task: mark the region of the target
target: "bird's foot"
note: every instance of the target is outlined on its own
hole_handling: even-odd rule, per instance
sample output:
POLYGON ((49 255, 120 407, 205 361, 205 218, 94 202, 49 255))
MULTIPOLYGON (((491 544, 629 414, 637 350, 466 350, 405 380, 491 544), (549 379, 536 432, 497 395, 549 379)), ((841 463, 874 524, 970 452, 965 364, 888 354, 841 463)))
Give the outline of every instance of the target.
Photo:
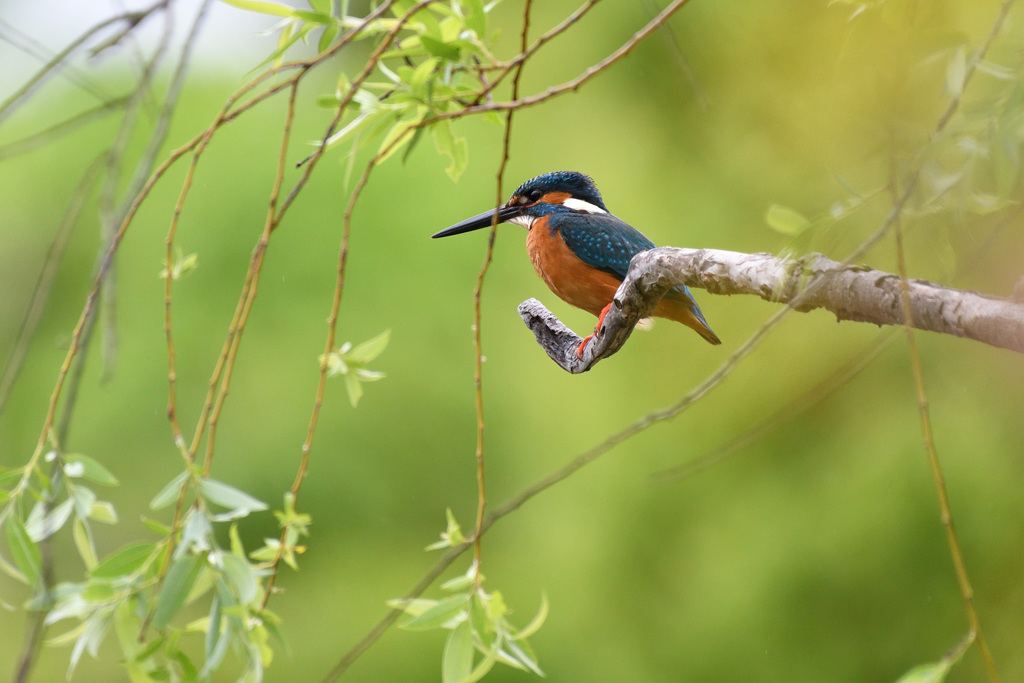
POLYGON ((589 341, 596 335, 591 334, 583 339, 577 350, 578 357, 582 358, 584 349, 589 341))
POLYGON ((594 332, 583 339, 577 350, 578 357, 582 357, 584 349, 589 341, 596 336, 599 336, 602 330, 604 319, 613 304, 611 302, 603 308, 598 317, 598 321, 595 327, 594 332))

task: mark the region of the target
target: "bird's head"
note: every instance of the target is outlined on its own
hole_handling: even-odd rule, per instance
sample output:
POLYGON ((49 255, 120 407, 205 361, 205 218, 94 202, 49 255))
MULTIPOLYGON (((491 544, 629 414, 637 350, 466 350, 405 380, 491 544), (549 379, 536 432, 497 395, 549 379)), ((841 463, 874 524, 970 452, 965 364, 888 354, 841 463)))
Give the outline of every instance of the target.
MULTIPOLYGON (((508 222, 521 225, 529 229, 535 220, 554 211, 556 207, 565 207, 572 210, 593 213, 608 213, 600 194, 591 178, 585 174, 573 171, 560 171, 543 174, 524 182, 513 194, 507 203, 497 209, 498 223, 508 222)), ((496 211, 492 209, 462 221, 431 236, 435 238, 459 234, 491 226, 496 211)))

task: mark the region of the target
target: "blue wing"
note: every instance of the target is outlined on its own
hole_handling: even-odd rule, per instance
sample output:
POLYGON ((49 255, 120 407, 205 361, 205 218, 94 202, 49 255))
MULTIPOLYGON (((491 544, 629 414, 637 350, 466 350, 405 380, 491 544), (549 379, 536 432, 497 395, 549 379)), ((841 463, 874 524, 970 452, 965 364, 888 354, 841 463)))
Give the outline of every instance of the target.
POLYGON ((570 250, 587 265, 613 275, 621 280, 625 278, 630 261, 637 253, 654 248, 655 244, 637 230, 611 214, 588 214, 573 212, 555 212, 548 218, 551 229, 560 232, 563 240, 570 250))
MULTIPOLYGON (((549 216, 550 229, 559 231, 565 243, 573 253, 588 265, 622 279, 626 276, 631 259, 638 253, 654 248, 655 244, 642 233, 615 216, 610 214, 587 213, 556 211, 549 216)), ((709 327, 687 286, 681 286, 672 289, 664 296, 683 302, 710 332, 709 327)))

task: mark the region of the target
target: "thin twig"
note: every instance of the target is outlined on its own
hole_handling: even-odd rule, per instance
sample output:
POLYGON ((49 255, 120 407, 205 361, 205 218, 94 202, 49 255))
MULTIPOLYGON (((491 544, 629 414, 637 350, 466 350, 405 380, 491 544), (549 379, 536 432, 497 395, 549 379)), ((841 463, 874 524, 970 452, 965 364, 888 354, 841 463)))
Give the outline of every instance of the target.
POLYGON ((896 328, 888 328, 841 367, 804 394, 781 408, 770 416, 722 445, 673 467, 650 475, 660 484, 674 483, 720 463, 744 448, 759 441, 781 425, 820 403, 846 384, 876 360, 895 338, 893 333, 896 328))
MULTIPOLYGON (((474 539, 474 550, 473 573, 476 586, 479 590, 482 579, 482 532, 486 502, 484 454, 484 436, 485 426, 483 410, 482 374, 483 354, 481 335, 481 299, 484 282, 492 260, 499 216, 496 208, 493 215, 484 259, 478 274, 473 293, 474 392, 477 426, 475 455, 477 470, 478 501, 474 539)), ((514 110, 508 110, 503 138, 502 155, 496 177, 496 193, 495 206, 500 208, 504 195, 503 185, 505 173, 510 156, 511 133, 514 110)), ((521 52, 525 54, 527 46, 532 0, 525 1, 521 37, 521 52)), ((512 84, 512 98, 517 100, 522 69, 525 62, 521 61, 516 66, 512 84)))
MULTIPOLYGON (((385 53, 390 47, 399 33, 415 13, 439 0, 421 0, 401 16, 367 60, 364 68, 352 81, 346 93, 341 99, 336 107, 336 113, 315 151, 300 163, 304 169, 303 174, 293 187, 281 205, 279 216, 283 216, 305 185, 318 162, 327 150, 328 141, 333 134, 363 82, 370 76, 385 53)), ((386 9, 392 4, 393 0, 378 7, 378 12, 386 9)), ((368 23, 369 17, 363 23, 368 23)))
MULTIPOLYGON (((348 44, 371 22, 387 11, 396 0, 387 0, 325 52, 313 60, 290 62, 264 72, 242 86, 230 96, 212 123, 179 150, 182 154, 195 149, 193 160, 182 187, 166 242, 166 268, 173 266, 173 244, 181 211, 191 186, 198 160, 211 138, 221 127, 284 89, 294 88, 308 71, 348 44), (236 107, 237 102, 260 84, 283 70, 297 70, 293 76, 254 96, 236 107)), ((229 358, 237 347, 235 339, 251 286, 252 270, 250 269, 220 354, 209 381, 206 397, 188 450, 189 460, 193 461, 215 406, 217 390, 229 358)), ((176 408, 174 390, 176 378, 170 320, 169 284, 165 297, 165 331, 168 337, 169 359, 170 397, 168 411, 177 436, 181 433, 176 427, 176 408)), ((283 207, 274 219, 272 230, 279 224, 287 207, 283 207)), ((340 119, 344 109, 343 105, 338 107, 335 122, 340 119)), ((304 178, 292 193, 296 193, 306 183, 304 178)))
MULTIPOLYGON (((309 460, 324 398, 329 366, 329 355, 335 344, 340 307, 344 290, 351 226, 351 218, 359 198, 373 170, 399 140, 394 140, 392 145, 381 151, 369 161, 358 183, 349 199, 342 221, 342 235, 339 253, 334 293, 327 323, 328 329, 320 365, 318 383, 308 429, 301 448, 300 462, 290 491, 292 506, 297 503, 300 490, 308 470, 309 460)), ((326 150, 328 140, 336 128, 359 86, 372 72, 376 65, 412 16, 436 0, 422 0, 404 14, 384 37, 381 43, 368 59, 366 67, 353 82, 348 94, 338 105, 335 115, 324 134, 316 151, 307 160, 302 177, 296 183, 278 211, 274 221, 277 226, 295 198, 304 186, 318 161, 326 150)), ((260 605, 261 610, 265 608, 273 591, 287 544, 288 528, 283 528, 275 557, 270 565, 270 572, 260 605)), ((378 11, 383 12, 393 3, 389 1, 379 7, 378 11)), ((371 21, 369 16, 364 23, 371 21)))
MULTIPOLYGON (((97 264, 105 260, 106 248, 115 235, 125 212, 134 194, 125 194, 119 207, 115 207, 121 171, 125 161, 126 148, 133 132, 142 104, 153 83, 156 69, 169 47, 171 34, 170 11, 165 16, 164 29, 152 56, 143 67, 136 88, 129 96, 124 109, 124 114, 109 155, 105 178, 99 197, 101 244, 97 257, 97 264)), ((117 270, 115 257, 100 266, 101 285, 99 315, 102 321, 102 380, 107 380, 112 376, 116 362, 118 342, 116 314, 117 310, 117 270)), ((137 191, 151 169, 139 166, 130 185, 137 191)), ((157 149, 163 141, 161 135, 157 149)), ((148 161, 152 165, 152 155, 148 161)))
POLYGON ((104 102, 96 107, 85 110, 39 132, 0 146, 0 161, 9 159, 37 148, 49 144, 61 136, 69 133, 124 106, 130 97, 126 96, 104 102))
MULTIPOLYGON (((705 112, 709 110, 711 102, 709 95, 697 77, 681 45, 678 37, 670 24, 666 24, 662 33, 666 44, 676 57, 679 68, 694 94, 701 111, 705 112)), ((657 5, 651 0, 644 0, 643 4, 649 13, 656 13, 657 5)))
POLYGON ((974 602, 974 593, 967 570, 962 550, 955 528, 943 472, 938 457, 931 424, 928 401, 924 385, 922 365, 915 338, 913 313, 910 294, 910 284, 907 278, 904 246, 901 223, 898 219, 893 227, 896 244, 898 270, 900 277, 904 325, 914 380, 923 443, 932 475, 940 510, 940 518, 946 533, 949 548, 971 631, 969 635, 975 637, 991 683, 1000 683, 1001 679, 983 633, 974 602))
POLYGON ((210 417, 206 456, 204 462, 203 476, 208 477, 211 471, 217 425, 229 388, 238 349, 254 302, 258 292, 263 262, 270 237, 278 221, 277 208, 286 169, 298 91, 298 80, 291 89, 288 101, 278 161, 278 165, 268 201, 268 207, 264 227, 252 257, 250 269, 252 276, 249 280, 243 307, 237 323, 233 337, 232 353, 229 355, 217 401, 210 417))
MULTIPOLYGON (((485 82, 485 87, 474 99, 474 105, 486 100, 489 94, 502 82, 505 77, 515 69, 517 74, 522 65, 543 46, 574 25, 601 0, 588 0, 564 20, 542 35, 533 45, 528 48, 521 41, 521 53, 514 58, 501 68, 500 72, 489 82, 485 82)), ((517 95, 513 95, 513 100, 518 99, 517 95)))
POLYGON ((10 115, 23 98, 44 82, 46 78, 59 71, 67 59, 71 55, 95 35, 109 26, 123 22, 127 22, 129 28, 133 28, 155 11, 163 8, 168 0, 160 0, 148 8, 140 11, 123 13, 105 20, 88 29, 56 55, 20 88, 3 102, 0 106, 0 121, 10 115))
MULTIPOLYGON (((283 180, 295 111, 299 80, 295 79, 292 83, 284 124, 277 171, 271 191, 265 224, 253 253, 240 298, 230 327, 225 345, 211 378, 207 400, 186 458, 188 467, 195 461, 201 432, 204 425, 209 427, 203 476, 208 477, 211 469, 218 420, 229 390, 240 342, 257 292, 265 254, 275 222, 276 207, 283 180), (219 383, 216 400, 212 402, 212 393, 219 383)), ((176 536, 183 518, 185 495, 190 483, 187 479, 182 485, 175 510, 167 553, 168 560, 173 550, 176 536)), ((174 355, 170 324, 170 288, 168 283, 165 295, 165 332, 168 337, 168 352, 171 378, 175 377, 173 362, 174 355)), ((187 184, 183 189, 176 207, 173 229, 176 230, 182 204, 191 185, 191 175, 206 144, 202 144, 194 156, 187 184)), ((165 577, 169 562, 165 561, 158 579, 158 587, 165 577)), ((152 611, 140 631, 140 641, 144 639, 152 611)), ((172 231, 167 240, 167 259, 171 259, 172 231)), ((172 381, 170 400, 174 400, 172 381)), ((175 412, 173 408, 168 411, 171 416, 175 412)), ((215 129, 211 127, 210 136, 215 129)))
MULTIPOLYGON (((387 630, 404 612, 400 609, 392 609, 352 648, 342 658, 323 679, 323 683, 332 683, 340 678, 350 666, 384 634, 387 630)), ((419 596, 437 580, 452 563, 474 544, 467 542, 451 548, 429 569, 415 586, 406 595, 405 600, 412 600, 419 596)))
POLYGON ((82 210, 89 191, 97 180, 106 156, 106 152, 99 155, 87 168, 71 197, 68 207, 52 240, 10 353, 0 376, 0 414, 1 416, 22 368, 46 306, 53 283, 58 273, 60 262, 82 210))
MULTIPOLYGON (((269 213, 260 242, 255 251, 222 349, 208 383, 208 389, 191 444, 185 452, 186 463, 189 467, 195 460, 202 437, 209 426, 205 471, 207 476, 214 451, 216 425, 227 395, 241 338, 253 301, 267 239, 283 217, 283 212, 275 213, 283 173, 281 169, 275 181, 269 213)), ((187 145, 195 151, 174 211, 171 226, 166 239, 165 270, 172 271, 173 245, 184 202, 190 190, 199 159, 212 137, 220 127, 250 108, 286 87, 291 89, 288 120, 289 130, 294 114, 294 105, 298 84, 311 67, 352 40, 368 23, 387 10, 395 0, 390 0, 366 17, 362 23, 337 42, 332 49, 310 62, 286 65, 281 68, 296 68, 297 72, 289 79, 233 109, 239 99, 275 73, 276 69, 268 70, 237 90, 226 102, 211 125, 187 145)), ((168 414, 177 445, 184 450, 184 438, 177 421, 175 356, 171 320, 171 284, 169 280, 165 286, 165 334, 168 342, 169 388, 168 414)), ((172 527, 176 532, 182 516, 186 492, 189 485, 187 480, 182 485, 176 505, 172 527)), ((175 545, 172 533, 167 552, 168 559, 175 545)), ((164 562, 160 577, 160 583, 168 567, 164 562)), ((286 133, 282 150, 286 149, 289 137, 286 133)), ((139 639, 146 634, 144 625, 139 639)))
POLYGON ((562 94, 576 90, 588 81, 628 55, 638 44, 668 20, 673 14, 684 6, 690 0, 675 0, 615 51, 599 62, 587 68, 578 77, 561 84, 552 86, 537 94, 502 102, 489 102, 477 104, 457 111, 439 113, 424 123, 428 124, 442 120, 458 118, 472 114, 523 108, 535 105, 562 94))
MULTIPOLYGON (((14 25, 0 18, 0 27, 2 27, 2 34, 0 38, 31 56, 44 63, 52 59, 54 55, 53 51, 14 25)), ((100 100, 110 100, 111 96, 88 76, 71 65, 67 65, 59 70, 59 74, 72 83, 100 100)))

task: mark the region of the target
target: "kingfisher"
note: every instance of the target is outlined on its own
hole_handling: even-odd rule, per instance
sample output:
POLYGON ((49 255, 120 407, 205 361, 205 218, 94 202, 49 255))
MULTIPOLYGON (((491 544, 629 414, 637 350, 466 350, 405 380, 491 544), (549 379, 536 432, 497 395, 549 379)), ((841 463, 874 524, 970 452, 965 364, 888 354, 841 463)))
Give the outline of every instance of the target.
MULTIPOLYGON (((638 253, 654 248, 655 244, 642 233, 608 211, 596 186, 590 176, 574 171, 544 173, 523 183, 503 206, 497 209, 498 223, 511 223, 527 228, 526 247, 532 264, 538 275, 559 298, 598 317, 595 332, 584 339, 576 352, 581 356, 589 340, 599 331, 617 290, 626 276, 631 259, 638 253)), ((653 312, 653 316, 677 321, 691 328, 712 345, 722 343, 709 326, 688 288, 679 286, 668 291, 653 312)), ((437 238, 459 234, 491 226, 496 211, 492 209, 460 222, 431 236, 437 238)))

